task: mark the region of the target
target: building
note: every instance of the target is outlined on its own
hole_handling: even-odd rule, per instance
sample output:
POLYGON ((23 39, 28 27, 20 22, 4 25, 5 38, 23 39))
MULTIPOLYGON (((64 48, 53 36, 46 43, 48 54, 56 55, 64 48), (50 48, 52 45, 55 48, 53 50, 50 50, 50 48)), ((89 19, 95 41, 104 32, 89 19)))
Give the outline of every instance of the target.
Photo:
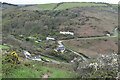
POLYGON ((27 51, 24 50, 24 53, 25 57, 30 59, 31 58, 31 54, 27 51))
POLYGON ((59 46, 58 48, 54 49, 56 52, 62 52, 62 54, 65 50, 65 47, 63 46, 59 46))
POLYGON ((65 34, 74 35, 74 33, 72 32, 64 32, 60 31, 60 34, 65 34))
POLYGON ((51 40, 55 41, 55 38, 46 37, 46 40, 51 40))
POLYGON ((34 42, 39 43, 43 40, 39 40, 34 42))
POLYGON ((30 59, 37 61, 42 61, 40 56, 35 56, 37 57, 33 57, 30 59))
POLYGON ((109 37, 110 37, 110 34, 105 34, 109 37))
POLYGON ((43 40, 38 40, 38 42, 41 42, 43 40))

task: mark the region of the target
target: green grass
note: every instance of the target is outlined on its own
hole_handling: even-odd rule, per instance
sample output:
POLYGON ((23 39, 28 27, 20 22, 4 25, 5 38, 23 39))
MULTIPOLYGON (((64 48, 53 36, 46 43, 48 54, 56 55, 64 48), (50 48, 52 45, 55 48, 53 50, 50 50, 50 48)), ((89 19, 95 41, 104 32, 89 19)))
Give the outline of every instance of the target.
POLYGON ((74 2, 70 2, 68 3, 64 3, 60 5, 60 6, 55 9, 56 10, 61 10, 74 7, 80 7, 93 6, 108 6, 105 4, 100 4, 90 3, 86 3, 74 2))
POLYGON ((50 76, 50 78, 69 78, 73 75, 70 76, 67 72, 62 70, 57 70, 57 72, 55 68, 53 75, 52 73, 50 76))
POLYGON ((57 3, 52 3, 50 4, 43 4, 35 5, 35 6, 40 8, 44 10, 51 10, 55 7, 57 3))
POLYGON ((32 39, 38 39, 35 37, 30 36, 27 38, 32 39))
POLYGON ((22 66, 19 65, 16 70, 15 68, 13 69, 11 69, 11 70, 7 76, 3 76, 3 78, 39 78, 43 77, 44 74, 48 74, 49 71, 51 73, 49 77, 50 78, 70 78, 74 77, 74 74, 70 74, 68 71, 61 69, 54 68, 50 68, 45 66, 43 66, 38 62, 28 62, 26 63, 31 65, 31 66, 34 65, 34 68, 30 67, 30 66, 26 66, 22 65, 22 66))
POLYGON ((118 7, 118 4, 110 4, 114 7, 118 7))
POLYGON ((0 45, 0 48, 5 49, 10 49, 10 47, 8 46, 0 45))
POLYGON ((45 45, 46 41, 45 43, 45 40, 41 40, 43 41, 37 43, 35 42, 34 41, 33 45, 38 46, 45 45))
MULTIPOLYGON (((108 6, 105 4, 99 4, 93 3, 89 3, 85 2, 87 3, 74 2, 68 2, 70 3, 67 2, 65 3, 64 3, 57 7, 55 10, 61 10, 74 7, 80 7, 93 6, 108 6)), ((53 10, 53 8, 58 4, 56 3, 53 3, 49 4, 43 4, 35 5, 35 7, 41 8, 43 10, 53 10)))
POLYGON ((118 38, 116 37, 91 37, 89 38, 79 38, 76 40, 83 39, 107 39, 118 38))
POLYGON ((38 72, 38 71, 34 69, 30 69, 30 68, 25 66, 21 66, 21 67, 18 68, 20 69, 12 69, 10 73, 8 73, 10 74, 5 77, 8 78, 39 78, 43 76, 41 75, 43 75, 41 71, 38 72), (39 75, 38 76, 38 74, 39 74, 39 75))
POLYGON ((42 56, 40 57, 44 60, 54 61, 63 62, 60 60, 56 60, 49 58, 42 56))

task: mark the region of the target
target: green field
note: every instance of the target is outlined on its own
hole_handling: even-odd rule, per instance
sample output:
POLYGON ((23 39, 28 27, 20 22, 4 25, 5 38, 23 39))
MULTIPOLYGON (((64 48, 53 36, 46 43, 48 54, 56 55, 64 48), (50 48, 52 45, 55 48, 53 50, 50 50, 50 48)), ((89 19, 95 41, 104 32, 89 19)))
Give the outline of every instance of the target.
POLYGON ((36 39, 36 37, 29 36, 28 38, 31 39, 36 39))
POLYGON ((114 7, 118 7, 118 4, 110 4, 114 7))
POLYGON ((0 48, 5 49, 10 49, 10 47, 8 46, 0 45, 0 48))
POLYGON ((49 58, 42 56, 41 55, 41 59, 45 60, 54 61, 63 62, 60 60, 56 60, 49 58))
POLYGON ((79 7, 92 6, 108 6, 105 4, 100 4, 90 3, 86 3, 74 2, 70 2, 68 3, 64 3, 60 5, 60 6, 55 9, 56 10, 61 10, 74 7, 79 7))
MULTIPOLYGON (((77 7, 81 7, 92 6, 108 6, 106 4, 94 3, 89 3, 85 2, 87 3, 82 2, 84 3, 76 2, 68 2, 70 3, 66 2, 58 6, 55 10, 61 10, 69 8, 77 7)), ((53 3, 49 4, 42 4, 36 5, 34 6, 42 9, 45 10, 51 10, 58 4, 56 3, 53 3)))
POLYGON ((71 73, 68 72, 68 71, 61 69, 54 68, 50 68, 45 66, 43 66, 38 62, 28 62, 23 64, 29 64, 29 66, 22 65, 17 67, 16 66, 16 70, 15 68, 11 69, 7 76, 3 76, 3 78, 42 78, 46 73, 47 75, 49 71, 50 73, 51 74, 47 77, 52 78, 70 78, 75 77, 75 75, 71 73), (35 65, 34 66, 34 67, 31 66, 35 65))
POLYGON ((40 8, 44 10, 51 10, 55 7, 57 3, 52 3, 50 4, 43 4, 35 5, 35 6, 40 8))

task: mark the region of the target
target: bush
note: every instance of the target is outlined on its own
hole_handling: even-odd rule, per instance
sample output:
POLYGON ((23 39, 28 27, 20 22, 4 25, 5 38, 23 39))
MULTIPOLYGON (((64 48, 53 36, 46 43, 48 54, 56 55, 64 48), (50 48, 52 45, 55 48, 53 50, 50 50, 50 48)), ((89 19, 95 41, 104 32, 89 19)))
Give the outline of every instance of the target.
POLYGON ((89 62, 82 62, 84 63, 81 62, 78 67, 77 70, 79 73, 80 75, 81 73, 84 77, 95 78, 114 78, 117 76, 118 68, 119 65, 118 64, 117 58, 118 60, 118 55, 116 54, 106 54, 102 55, 102 54, 98 56, 97 59, 90 59, 89 62))
POLYGON ((12 68, 16 68, 17 64, 20 64, 20 62, 17 55, 11 54, 13 55, 7 54, 5 54, 2 58, 2 70, 3 76, 7 75, 12 68))
POLYGON ((83 21, 82 20, 81 25, 84 25, 87 24, 83 21))

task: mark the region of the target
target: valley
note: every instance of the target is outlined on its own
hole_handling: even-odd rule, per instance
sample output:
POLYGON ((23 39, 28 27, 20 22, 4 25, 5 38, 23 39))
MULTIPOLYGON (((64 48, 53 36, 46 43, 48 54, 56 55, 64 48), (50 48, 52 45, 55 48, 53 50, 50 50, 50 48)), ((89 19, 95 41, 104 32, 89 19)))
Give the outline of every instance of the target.
POLYGON ((5 59, 3 62, 3 67, 7 65, 10 68, 3 68, 3 76, 9 78, 15 77, 16 78, 22 78, 22 77, 26 78, 30 77, 31 78, 36 78, 34 77, 40 78, 46 76, 49 78, 84 78, 91 77, 89 78, 108 77, 112 77, 112 78, 116 77, 116 71, 119 69, 116 67, 118 63, 113 61, 116 60, 118 56, 118 30, 119 32, 118 25, 118 5, 116 5, 105 3, 92 3, 66 2, 61 3, 41 4, 34 5, 30 5, 20 6, 4 3, 2 9, 2 43, 0 46, 2 50, 3 59, 5 59), (11 63, 12 56, 10 52, 15 51, 19 59, 20 63, 16 64, 14 62, 14 58, 11 63), (109 63, 114 66, 109 67, 109 63), (27 74, 24 77, 23 74, 27 74), (7 61, 7 59, 11 59, 7 61), (28 73, 34 73, 33 74, 28 73), (17 74, 17 76, 14 75, 17 74))

